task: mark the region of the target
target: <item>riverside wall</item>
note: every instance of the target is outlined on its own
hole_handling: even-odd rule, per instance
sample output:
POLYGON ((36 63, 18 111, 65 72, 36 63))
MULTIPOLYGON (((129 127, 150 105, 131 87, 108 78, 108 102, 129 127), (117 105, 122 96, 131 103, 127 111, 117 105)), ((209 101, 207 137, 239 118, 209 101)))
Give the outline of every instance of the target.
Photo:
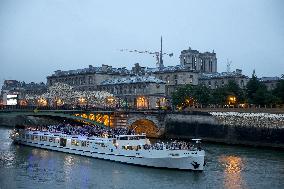
POLYGON ((264 113, 228 112, 196 112, 193 114, 174 114, 166 116, 165 121, 164 137, 168 138, 183 139, 201 138, 205 141, 226 143, 229 144, 236 144, 254 146, 276 147, 284 149, 284 114, 264 113))

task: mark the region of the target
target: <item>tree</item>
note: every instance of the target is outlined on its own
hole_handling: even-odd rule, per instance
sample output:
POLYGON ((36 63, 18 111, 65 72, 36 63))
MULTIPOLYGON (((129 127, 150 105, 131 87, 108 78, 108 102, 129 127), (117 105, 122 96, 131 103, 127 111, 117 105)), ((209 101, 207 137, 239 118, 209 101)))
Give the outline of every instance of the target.
POLYGON ((172 102, 174 106, 179 106, 183 108, 195 104, 205 105, 209 104, 211 91, 206 86, 200 85, 194 86, 190 85, 186 85, 182 87, 181 87, 176 91, 172 94, 172 102))
POLYGON ((235 80, 229 80, 228 84, 226 86, 225 84, 225 89, 227 97, 230 96, 235 96, 237 98, 237 102, 242 103, 245 101, 244 93, 243 91, 236 82, 235 80))
POLYGON ((187 99, 191 99, 193 98, 192 91, 193 89, 191 85, 187 85, 183 86, 179 88, 174 92, 172 94, 172 104, 175 106, 184 106, 187 104, 185 104, 187 99))
POLYGON ((192 93, 194 100, 195 98, 196 102, 202 105, 208 105, 210 101, 210 97, 211 91, 206 86, 202 85, 198 85, 193 87, 193 95, 192 93))
POLYGON ((247 84, 246 89, 246 93, 248 102, 251 104, 255 104, 254 97, 255 99, 255 94, 260 85, 260 83, 256 75, 255 74, 255 70, 252 75, 252 77, 247 84))
MULTIPOLYGON (((275 104, 279 102, 279 98, 269 91, 268 91, 266 86, 258 80, 255 74, 255 72, 254 71, 252 77, 247 84, 246 94, 247 96, 248 101, 250 104, 261 105, 261 106, 265 105, 269 105, 275 104)), ((280 90, 281 92, 281 89, 280 90)))
POLYGON ((31 104, 36 105, 36 101, 39 99, 43 99, 47 100, 50 104, 50 105, 54 105, 56 106, 65 104, 66 105, 78 105, 81 99, 82 104, 86 106, 107 107, 115 107, 115 104, 112 104, 106 103, 106 99, 110 97, 114 98, 113 97, 113 94, 111 94, 105 91, 83 91, 75 90, 72 86, 62 83, 56 83, 50 87, 49 88, 47 92, 40 95, 27 95, 26 94, 25 99, 29 101, 31 104))
POLYGON ((278 83, 276 87, 273 91, 273 92, 278 99, 278 102, 284 104, 284 78, 282 75, 283 79, 281 79, 279 83, 278 83))
POLYGON ((211 94, 210 99, 210 104, 220 105, 224 105, 226 101, 226 93, 224 87, 219 88, 215 89, 214 89, 211 94))

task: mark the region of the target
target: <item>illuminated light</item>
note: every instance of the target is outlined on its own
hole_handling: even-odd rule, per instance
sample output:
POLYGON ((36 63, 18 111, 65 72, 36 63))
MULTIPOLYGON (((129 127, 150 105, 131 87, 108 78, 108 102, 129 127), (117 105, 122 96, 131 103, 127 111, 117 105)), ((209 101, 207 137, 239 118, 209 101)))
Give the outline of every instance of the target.
POLYGON ((64 103, 62 99, 58 98, 55 100, 56 106, 62 106, 64 103))
POLYGON ((82 114, 81 117, 87 119, 88 117, 88 115, 86 114, 82 114))
POLYGON ((235 156, 222 156, 219 158, 219 162, 224 166, 224 170, 225 182, 224 181, 225 188, 234 188, 239 189, 237 188, 242 188, 244 187, 240 187, 245 183, 243 183, 244 181, 242 177, 242 171, 244 167, 244 164, 242 158, 235 156))
POLYGON ((95 119, 95 115, 94 114, 90 114, 89 117, 90 120, 94 121, 95 119))
POLYGON ((148 108, 148 99, 144 97, 138 97, 137 100, 136 104, 137 108, 141 109, 148 108))
POLYGON ((47 106, 48 104, 47 100, 43 98, 41 98, 37 100, 38 107, 39 106, 47 106))
POLYGON ((23 99, 24 100, 20 100, 19 103, 20 106, 27 106, 28 104, 27 100, 23 99))
POLYGON ((102 116, 103 118, 102 114, 97 114, 95 117, 95 121, 100 122, 98 123, 102 123, 102 116))
POLYGON ((103 115, 102 120, 103 124, 109 126, 110 126, 109 123, 110 120, 108 115, 103 115))
POLYGON ((107 97, 106 99, 107 103, 114 103, 115 102, 115 98, 113 97, 107 97))
POLYGON ((245 108, 246 106, 246 104, 240 104, 238 105, 242 108, 245 108))
POLYGON ((149 137, 157 137, 158 135, 158 131, 157 127, 152 121, 145 119, 141 119, 136 121, 128 128, 131 130, 135 129, 134 130, 136 134, 140 134, 147 133, 145 134, 149 137))
POLYGON ((80 97, 78 100, 80 105, 82 105, 86 104, 87 101, 86 98, 80 97))
POLYGON ((228 98, 228 104, 231 105, 235 105, 237 101, 237 98, 234 96, 228 96, 227 100, 228 98))

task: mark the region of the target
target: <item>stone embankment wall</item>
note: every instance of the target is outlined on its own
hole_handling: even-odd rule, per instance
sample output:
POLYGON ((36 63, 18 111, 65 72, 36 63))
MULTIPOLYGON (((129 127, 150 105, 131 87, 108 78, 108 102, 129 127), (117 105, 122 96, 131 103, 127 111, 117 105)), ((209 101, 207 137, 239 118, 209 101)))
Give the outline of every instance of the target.
POLYGON ((220 142, 231 144, 238 144, 258 146, 277 147, 284 149, 284 114, 258 113, 223 112, 210 112, 208 113, 200 112, 200 115, 196 114, 192 115, 188 114, 189 115, 174 114, 166 116, 164 136, 167 138, 178 138, 183 139, 200 138, 206 140, 204 141, 220 142))

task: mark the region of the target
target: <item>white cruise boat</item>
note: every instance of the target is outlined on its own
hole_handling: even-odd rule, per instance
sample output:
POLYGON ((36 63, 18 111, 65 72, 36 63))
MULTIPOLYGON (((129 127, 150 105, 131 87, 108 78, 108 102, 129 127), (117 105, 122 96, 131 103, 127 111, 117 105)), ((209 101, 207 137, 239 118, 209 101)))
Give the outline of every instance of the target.
MULTIPOLYGON (((100 137, 94 137, 96 136, 89 137, 82 135, 69 135, 59 132, 41 131, 21 129, 15 129, 11 134, 11 138, 17 143, 46 149, 75 154, 113 161, 136 165, 163 168, 167 168, 187 170, 195 170, 202 171, 204 168, 204 163, 205 151, 192 145, 189 147, 185 148, 179 144, 174 142, 170 143, 159 143, 151 144, 148 138, 147 139, 145 134, 137 135, 119 135, 110 137, 106 134, 100 137)), ((196 144, 200 142, 200 139, 195 139, 196 144)))

